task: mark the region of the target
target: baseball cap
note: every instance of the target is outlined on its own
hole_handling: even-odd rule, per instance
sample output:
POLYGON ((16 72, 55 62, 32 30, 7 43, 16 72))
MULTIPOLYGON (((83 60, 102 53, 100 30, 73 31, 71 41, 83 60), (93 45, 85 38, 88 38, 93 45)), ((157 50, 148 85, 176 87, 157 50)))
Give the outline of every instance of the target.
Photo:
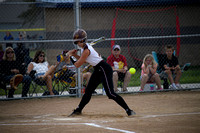
POLYGON ((113 50, 117 48, 117 49, 121 50, 119 45, 114 45, 113 48, 113 50))

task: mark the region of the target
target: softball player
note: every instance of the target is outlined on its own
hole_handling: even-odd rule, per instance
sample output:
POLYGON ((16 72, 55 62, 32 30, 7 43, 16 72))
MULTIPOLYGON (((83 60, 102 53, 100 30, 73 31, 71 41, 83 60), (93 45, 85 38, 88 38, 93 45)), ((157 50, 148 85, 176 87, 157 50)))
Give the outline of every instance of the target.
POLYGON ((120 96, 114 92, 113 85, 113 71, 110 65, 106 63, 94 49, 91 45, 86 42, 87 38, 87 34, 84 30, 80 29, 78 30, 76 30, 73 35, 74 43, 80 47, 81 47, 81 56, 77 55, 77 51, 76 49, 72 50, 71 49, 68 53, 72 62, 77 68, 80 67, 83 63, 87 62, 88 63, 94 67, 94 71, 92 74, 88 84, 85 90, 86 90, 78 106, 69 116, 80 115, 83 109, 87 103, 89 103, 90 100, 93 92, 97 87, 100 83, 102 83, 104 87, 106 93, 109 99, 112 99, 120 105, 126 112, 128 116, 131 116, 137 114, 132 110, 131 110, 121 96, 120 96), (74 61, 72 57, 70 56, 74 56, 77 60, 78 61, 74 61))

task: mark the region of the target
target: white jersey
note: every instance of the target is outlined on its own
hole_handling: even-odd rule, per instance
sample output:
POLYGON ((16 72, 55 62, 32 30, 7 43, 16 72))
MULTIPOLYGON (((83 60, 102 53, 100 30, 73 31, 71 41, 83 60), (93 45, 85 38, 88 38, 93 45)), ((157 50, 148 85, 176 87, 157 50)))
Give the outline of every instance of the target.
POLYGON ((48 62, 44 61, 46 62, 40 63, 31 62, 33 65, 33 70, 35 70, 37 74, 40 73, 46 73, 48 70, 48 62))
POLYGON ((86 62, 93 66, 96 66, 99 62, 103 60, 102 58, 95 50, 90 44, 86 43, 86 46, 85 47, 81 49, 81 53, 82 53, 84 49, 88 49, 90 52, 89 56, 87 57, 86 62))

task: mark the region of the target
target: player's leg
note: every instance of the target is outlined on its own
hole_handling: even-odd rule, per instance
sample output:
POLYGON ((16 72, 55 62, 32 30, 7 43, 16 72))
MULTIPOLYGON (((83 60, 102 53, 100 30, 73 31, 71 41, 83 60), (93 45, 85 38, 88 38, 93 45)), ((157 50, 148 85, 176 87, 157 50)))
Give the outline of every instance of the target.
POLYGON ((30 76, 26 75, 27 76, 23 76, 22 84, 23 83, 24 83, 22 91, 22 97, 27 97, 27 94, 29 90, 30 86, 32 80, 30 76))
POLYGON ((85 72, 87 73, 83 73, 83 80, 86 80, 86 87, 89 82, 91 75, 91 73, 89 72, 85 72))
POLYGON ((149 78, 150 77, 146 74, 143 74, 141 78, 141 87, 140 91, 144 90, 144 87, 147 82, 149 78))
POLYGON ((43 80, 47 78, 48 75, 51 75, 53 78, 54 73, 56 69, 56 66, 52 65, 53 66, 50 66, 48 70, 44 75, 40 76, 43 80))
POLYGON ((174 80, 174 81, 176 85, 176 87, 180 89, 181 87, 179 82, 181 77, 181 75, 182 73, 180 68, 176 68, 178 69, 175 69, 175 72, 176 76, 174 80))
POLYGON ((126 111, 129 116, 132 115, 133 115, 136 113, 132 111, 128 106, 122 97, 115 93, 113 87, 113 85, 112 72, 113 74, 112 69, 107 63, 104 63, 101 68, 102 74, 102 79, 103 85, 107 95, 110 98, 108 99, 112 99, 122 107, 126 111))
POLYGON ((118 92, 117 86, 118 84, 118 73, 119 72, 115 71, 113 73, 113 77, 114 91, 117 92, 118 92))
POLYGON ((92 74, 87 86, 85 90, 85 93, 82 98, 78 106, 69 116, 77 115, 81 114, 82 111, 86 104, 89 103, 89 102, 91 98, 92 94, 97 87, 101 82, 101 78, 100 73, 98 70, 94 69, 94 72, 92 74))
POLYGON ((173 89, 177 89, 177 87, 175 85, 172 74, 171 70, 165 70, 165 74, 166 72, 168 76, 168 78, 171 84, 171 88, 173 89))
POLYGON ((45 79, 46 84, 48 89, 50 93, 50 95, 54 95, 53 91, 52 82, 52 76, 51 75, 47 75, 45 79))
POLYGON ((152 77, 151 81, 156 83, 156 84, 158 88, 156 89, 161 90, 162 90, 161 83, 161 81, 158 73, 155 73, 152 77))
POLYGON ((126 71, 124 79, 123 87, 123 91, 127 91, 127 87, 131 79, 131 75, 129 71, 126 71))

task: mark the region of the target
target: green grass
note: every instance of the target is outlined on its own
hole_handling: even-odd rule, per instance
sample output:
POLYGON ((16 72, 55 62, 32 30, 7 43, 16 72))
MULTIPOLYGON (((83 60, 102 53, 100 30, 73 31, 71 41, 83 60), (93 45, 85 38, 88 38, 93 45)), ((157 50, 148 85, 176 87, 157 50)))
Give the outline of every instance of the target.
MULTIPOLYGON (((184 71, 182 74, 180 81, 181 84, 192 83, 200 83, 200 67, 191 67, 188 71, 184 71)), ((141 70, 139 69, 138 68, 136 74, 132 75, 131 80, 129 84, 129 86, 140 86, 140 82, 141 82, 140 80, 141 70)))
MULTIPOLYGON (((180 82, 181 84, 192 83, 200 83, 200 67, 192 67, 187 71, 185 71, 182 75, 180 82)), ((140 80, 141 70, 139 69, 137 69, 137 71, 133 76, 132 74, 131 80, 129 84, 129 86, 140 86, 140 80)), ((18 90, 15 91, 15 94, 21 94, 22 90, 22 84, 21 84, 18 86, 18 90)), ((5 95, 5 93, 3 89, 0 89, 0 95, 5 95)), ((39 88, 37 88, 37 93, 40 93, 45 92, 39 88)), ((30 87, 30 90, 32 93, 33 89, 32 84, 30 87)), ((102 88, 102 85, 99 85, 98 88, 102 88)), ((58 90, 57 86, 56 89, 57 90, 58 90)), ((61 84, 58 85, 62 86, 61 84)))

